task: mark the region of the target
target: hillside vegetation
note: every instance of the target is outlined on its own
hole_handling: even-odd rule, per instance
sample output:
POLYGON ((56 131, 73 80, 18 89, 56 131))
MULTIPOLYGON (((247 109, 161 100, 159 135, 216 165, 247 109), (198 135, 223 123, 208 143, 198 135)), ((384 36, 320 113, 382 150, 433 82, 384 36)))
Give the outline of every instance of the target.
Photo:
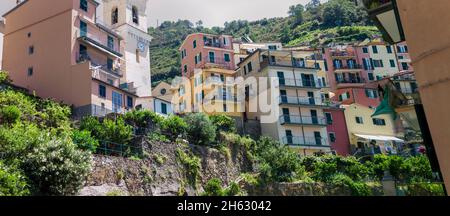
POLYGON ((204 28, 201 21, 194 23, 187 20, 180 20, 176 22, 165 21, 158 28, 149 28, 149 33, 154 37, 151 46, 152 81, 154 85, 162 81, 169 81, 175 76, 180 75, 180 54, 178 49, 187 35, 197 32, 232 35, 236 38, 247 36, 255 42, 269 42, 280 41, 286 46, 308 45, 313 46, 321 46, 333 43, 342 43, 347 42, 362 41, 368 38, 374 38, 380 35, 377 29, 373 27, 368 19, 367 14, 363 9, 355 5, 353 0, 331 0, 325 3, 321 4, 319 0, 313 0, 305 5, 296 5, 289 8, 287 17, 272 18, 249 22, 245 20, 238 20, 224 23, 224 27, 220 27, 204 28))

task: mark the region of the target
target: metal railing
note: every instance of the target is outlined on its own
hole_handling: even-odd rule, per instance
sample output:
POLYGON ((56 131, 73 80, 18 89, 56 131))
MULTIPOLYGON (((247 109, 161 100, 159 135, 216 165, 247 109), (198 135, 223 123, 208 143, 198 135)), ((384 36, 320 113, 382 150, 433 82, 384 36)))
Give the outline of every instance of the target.
POLYGON ((108 42, 107 39, 106 33, 104 33, 96 32, 99 33, 94 35, 91 31, 85 31, 87 32, 81 31, 80 31, 78 35, 79 38, 86 41, 94 44, 101 47, 102 48, 114 53, 115 54, 121 55, 120 53, 120 49, 116 42, 117 39, 115 40, 111 43, 108 42), (104 34, 104 37, 101 36, 97 34, 100 34, 104 34))
POLYGON ((359 64, 354 64, 356 65, 347 65, 335 66, 335 70, 352 70, 356 69, 354 70, 358 69, 358 70, 363 68, 363 66, 359 64))
POLYGON ((283 78, 279 78, 279 82, 280 86, 287 87, 293 87, 312 88, 324 88, 327 86, 319 80, 305 80, 297 79, 283 78))
POLYGON ((110 67, 109 68, 107 64, 101 64, 97 62, 94 61, 88 53, 77 53, 76 62, 78 63, 88 61, 90 61, 92 66, 96 68, 112 75, 118 76, 122 76, 121 70, 116 65, 116 68, 110 67))
POLYGON ((97 149, 96 154, 112 156, 121 157, 141 156, 142 154, 143 149, 142 148, 134 147, 130 145, 126 144, 121 144, 109 141, 100 141, 100 145, 97 149))
POLYGON ((365 83, 365 79, 361 78, 357 78, 353 79, 338 79, 336 80, 337 84, 361 84, 365 83))
POLYGON ((220 57, 214 56, 215 57, 205 56, 203 57, 201 62, 198 62, 197 66, 201 66, 200 67, 208 65, 212 65, 226 69, 233 70, 235 69, 235 65, 231 62, 233 61, 231 56, 231 54, 229 59, 225 59, 224 57, 220 57))
POLYGON ((313 70, 318 70, 321 68, 314 66, 307 66, 306 63, 299 61, 290 61, 292 62, 286 61, 274 61, 266 59, 261 62, 261 68, 263 68, 269 66, 287 67, 304 69, 313 70))
POLYGON ((356 52, 340 51, 333 51, 330 53, 332 57, 352 57, 356 56, 355 53, 356 52))
POLYGON ((285 96, 283 95, 279 97, 279 103, 282 104, 302 105, 319 106, 324 106, 324 104, 322 98, 314 97, 303 97, 285 96))
POLYGON ((289 124, 302 125, 309 125, 326 126, 327 124, 326 118, 325 117, 311 116, 304 116, 286 115, 282 115, 279 119, 281 125, 289 124))
POLYGON ((287 137, 283 137, 282 140, 283 144, 293 146, 298 146, 317 147, 330 147, 328 143, 327 139, 320 137, 311 137, 291 136, 285 136, 287 137))

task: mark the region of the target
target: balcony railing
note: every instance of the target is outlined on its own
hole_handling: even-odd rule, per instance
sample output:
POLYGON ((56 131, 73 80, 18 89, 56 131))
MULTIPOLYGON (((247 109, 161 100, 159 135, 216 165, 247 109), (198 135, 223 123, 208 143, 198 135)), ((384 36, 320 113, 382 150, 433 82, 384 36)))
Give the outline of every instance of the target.
POLYGON ((285 136, 287 137, 283 137, 282 142, 283 140, 283 144, 292 146, 296 146, 315 147, 330 147, 328 143, 327 139, 320 137, 309 137, 291 136, 285 136))
POLYGON ((224 57, 219 57, 215 56, 214 58, 209 56, 207 56, 203 57, 201 62, 198 62, 197 67, 199 66, 201 67, 205 66, 210 65, 226 69, 230 70, 234 70, 235 69, 235 65, 232 63, 231 54, 229 59, 222 58, 224 57))
POLYGON ((316 80, 309 80, 293 79, 279 78, 279 82, 280 86, 287 87, 291 87, 310 88, 324 88, 326 87, 326 83, 325 85, 321 80, 314 81, 316 80))
POLYGON ((326 118, 322 117, 312 116, 301 116, 287 115, 283 115, 278 119, 280 120, 280 124, 283 125, 289 124, 292 125, 308 125, 325 126, 327 125, 326 118))
POLYGON ((354 64, 356 65, 351 65, 339 66, 335 66, 335 70, 359 70, 363 68, 363 66, 358 64, 354 64))
POLYGON ((122 55, 120 52, 120 50, 115 41, 114 41, 111 43, 110 43, 104 39, 103 39, 98 35, 92 33, 88 31, 89 32, 80 32, 79 35, 79 39, 80 39, 87 42, 106 50, 116 55, 121 57, 122 55))
POLYGON ((204 46, 219 48, 227 48, 227 46, 221 42, 224 39, 222 38, 211 38, 205 37, 204 40, 204 46))
POLYGON ((361 84, 365 83, 365 79, 361 78, 356 78, 352 79, 340 79, 336 80, 337 84, 361 84))
POLYGON ((101 64, 92 59, 90 55, 86 53, 82 53, 82 54, 77 53, 77 55, 76 62, 79 63, 88 61, 91 62, 91 66, 92 66, 96 69, 98 69, 107 73, 114 76, 118 76, 121 77, 122 75, 120 68, 116 66, 116 68, 110 67, 109 68, 107 64, 101 64))
POLYGON ((331 56, 334 57, 354 57, 355 55, 355 53, 354 52, 340 51, 342 52, 336 51, 332 52, 331 51, 331 56))
POLYGON ((298 97, 284 96, 280 96, 279 101, 280 104, 294 105, 298 105, 317 106, 325 106, 325 104, 323 102, 322 98, 308 97, 298 97))

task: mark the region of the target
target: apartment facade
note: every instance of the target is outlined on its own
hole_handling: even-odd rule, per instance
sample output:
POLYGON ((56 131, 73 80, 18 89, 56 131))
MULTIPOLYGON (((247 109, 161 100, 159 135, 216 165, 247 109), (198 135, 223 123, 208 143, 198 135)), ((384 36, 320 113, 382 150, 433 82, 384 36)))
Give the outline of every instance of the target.
POLYGON ((231 36, 223 35, 213 35, 198 33, 187 36, 180 49, 182 57, 181 63, 183 76, 175 90, 176 106, 176 113, 202 112, 208 114, 225 114, 234 118, 239 122, 242 122, 242 102, 238 97, 237 86, 235 82, 236 75, 234 57, 234 53, 231 36))
POLYGON ((156 86, 152 91, 153 109, 154 112, 164 116, 168 116, 174 114, 174 108, 172 103, 173 97, 173 93, 171 85, 165 82, 162 82, 156 86))
MULTIPOLYGON (((75 116, 93 115, 100 116, 113 112, 121 113, 136 107, 143 107, 142 103, 138 103, 138 90, 140 86, 136 87, 135 82, 126 75, 126 69, 128 62, 124 57, 124 37, 115 31, 97 22, 97 8, 100 4, 91 0, 63 0, 59 1, 43 0, 28 0, 22 2, 10 11, 4 15, 5 20, 4 69, 8 71, 14 84, 25 88, 43 98, 51 98, 73 106, 75 116), (59 33, 53 33, 56 28, 59 33)), ((137 70, 133 73, 150 73, 137 70)))
POLYGON ((236 67, 238 67, 238 64, 254 52, 259 49, 266 50, 281 50, 284 48, 283 47, 282 43, 278 42, 257 43, 251 42, 245 42, 238 40, 234 40, 233 43, 234 55, 236 67))
POLYGON ((3 51, 3 44, 4 30, 5 26, 4 21, 1 17, 0 19, 0 71, 2 68, 2 61, 3 57, 2 59, 3 51))
POLYGON ((348 156, 352 154, 351 149, 345 114, 345 110, 339 106, 331 106, 328 108, 324 109, 325 116, 327 124, 327 128, 329 143, 330 141, 331 148, 337 155, 344 156, 348 156))
POLYGON ((328 141, 327 124, 324 111, 328 106, 322 99, 321 94, 321 90, 323 86, 318 76, 319 69, 316 64, 318 60, 310 61, 316 53, 308 51, 276 50, 260 50, 260 49, 239 63, 239 74, 246 80, 245 87, 245 119, 257 120, 261 121, 261 126, 262 134, 269 136, 291 147, 296 150, 302 155, 310 155, 316 153, 327 153, 331 152, 330 142, 328 141), (268 102, 267 106, 264 101, 268 102))

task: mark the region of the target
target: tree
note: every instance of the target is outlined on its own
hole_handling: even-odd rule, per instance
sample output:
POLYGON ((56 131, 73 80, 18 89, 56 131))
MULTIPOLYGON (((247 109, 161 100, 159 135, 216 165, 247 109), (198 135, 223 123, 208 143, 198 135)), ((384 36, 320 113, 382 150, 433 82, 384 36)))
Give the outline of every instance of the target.
POLYGON ((310 0, 312 1, 305 5, 305 10, 304 17, 306 21, 317 21, 321 22, 322 21, 321 6, 320 0, 310 0))
POLYGON ((203 22, 204 21, 200 20, 195 23, 197 28, 198 29, 202 29, 203 27, 203 22))
POLYGON ((326 27, 349 26, 355 25, 366 24, 367 13, 360 7, 356 6, 352 1, 346 0, 332 0, 324 4, 322 13, 323 21, 323 25, 326 27))
POLYGON ((199 145, 210 145, 215 140, 216 136, 216 128, 210 119, 203 113, 198 113, 194 114, 191 114, 185 117, 185 120, 187 124, 187 133, 189 141, 199 145))
POLYGON ((288 14, 292 17, 294 18, 294 27, 302 24, 303 22, 303 18, 304 6, 300 4, 297 5, 291 6, 290 6, 288 14))

